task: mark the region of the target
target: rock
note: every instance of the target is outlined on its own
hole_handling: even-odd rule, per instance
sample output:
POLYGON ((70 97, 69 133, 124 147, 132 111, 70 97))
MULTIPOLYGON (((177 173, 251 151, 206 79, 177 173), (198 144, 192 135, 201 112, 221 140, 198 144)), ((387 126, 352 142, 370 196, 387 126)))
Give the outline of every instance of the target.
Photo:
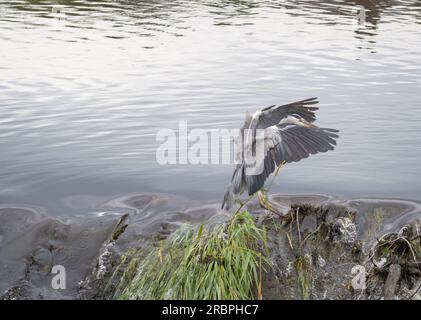
POLYGON ((331 234, 333 242, 334 241, 342 242, 346 244, 350 244, 354 243, 357 239, 357 231, 355 223, 349 218, 345 217, 340 217, 342 218, 337 218, 332 225, 332 229, 331 234))
POLYGON ((384 286, 384 299, 387 300, 394 300, 395 298, 396 287, 401 276, 401 266, 398 264, 392 264, 389 268, 389 273, 384 286))

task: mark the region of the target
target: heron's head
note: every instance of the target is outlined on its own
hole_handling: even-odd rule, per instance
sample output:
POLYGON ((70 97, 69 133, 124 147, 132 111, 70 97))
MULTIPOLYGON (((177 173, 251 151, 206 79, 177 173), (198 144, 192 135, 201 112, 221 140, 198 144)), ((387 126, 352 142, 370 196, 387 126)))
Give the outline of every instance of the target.
POLYGON ((304 127, 314 127, 316 126, 311 123, 306 121, 303 118, 294 116, 288 116, 280 121, 280 124, 293 124, 304 127))

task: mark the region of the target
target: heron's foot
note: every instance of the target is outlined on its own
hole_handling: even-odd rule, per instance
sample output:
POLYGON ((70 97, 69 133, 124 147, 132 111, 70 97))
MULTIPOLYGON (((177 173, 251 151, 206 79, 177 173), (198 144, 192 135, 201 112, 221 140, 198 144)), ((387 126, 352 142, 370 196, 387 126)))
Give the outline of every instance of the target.
POLYGON ((272 205, 267 197, 262 191, 258 191, 257 194, 258 201, 261 207, 278 216, 283 219, 286 219, 287 217, 287 213, 285 213, 278 209, 276 206, 272 205))

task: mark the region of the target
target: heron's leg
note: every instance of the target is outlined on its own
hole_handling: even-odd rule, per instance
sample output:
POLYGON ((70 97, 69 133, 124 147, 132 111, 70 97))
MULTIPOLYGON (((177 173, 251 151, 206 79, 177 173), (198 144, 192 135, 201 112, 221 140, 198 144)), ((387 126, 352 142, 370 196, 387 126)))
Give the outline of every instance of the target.
POLYGON ((286 217, 286 215, 278 210, 272 206, 271 206, 269 202, 265 196, 262 191, 258 191, 257 194, 258 201, 261 207, 277 215, 283 219, 287 218, 286 217))

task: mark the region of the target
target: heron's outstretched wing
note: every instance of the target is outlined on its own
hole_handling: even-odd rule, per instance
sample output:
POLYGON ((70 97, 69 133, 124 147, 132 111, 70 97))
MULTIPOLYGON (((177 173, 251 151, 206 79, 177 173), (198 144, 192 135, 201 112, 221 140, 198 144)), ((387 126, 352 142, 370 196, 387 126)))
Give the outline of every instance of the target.
POLYGON ((301 123, 303 124, 281 124, 272 126, 266 129, 265 134, 265 139, 264 158, 255 160, 262 165, 263 171, 257 174, 247 174, 247 170, 244 170, 244 180, 246 184, 249 195, 253 194, 263 187, 265 181, 270 174, 274 172, 277 167, 282 163, 295 162, 308 157, 308 155, 333 150, 336 143, 335 139, 339 137, 337 134, 338 130, 325 128, 320 128, 312 124, 301 123))
POLYGON ((300 118, 310 123, 314 122, 316 120, 315 111, 319 109, 311 105, 318 104, 317 98, 310 98, 308 99, 284 105, 273 105, 266 108, 262 109, 259 117, 259 121, 257 125, 258 128, 267 128, 273 125, 279 124, 281 120, 287 118, 288 116, 292 116, 300 118))

